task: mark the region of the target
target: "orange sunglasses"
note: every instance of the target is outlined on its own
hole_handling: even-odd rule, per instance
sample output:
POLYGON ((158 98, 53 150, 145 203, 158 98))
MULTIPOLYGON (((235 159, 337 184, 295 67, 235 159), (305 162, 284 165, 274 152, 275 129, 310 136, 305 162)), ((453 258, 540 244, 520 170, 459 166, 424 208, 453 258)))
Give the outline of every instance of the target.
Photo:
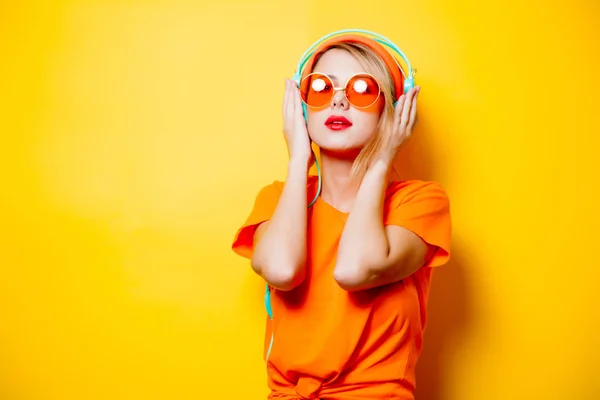
POLYGON ((336 91, 344 91, 346 97, 349 103, 357 108, 367 108, 376 103, 380 96, 381 88, 376 78, 370 74, 366 73, 362 73, 356 74, 349 78, 344 87, 335 87, 333 81, 328 75, 321 73, 311 73, 304 77, 300 84, 300 93, 302 101, 308 106, 316 108, 324 106, 331 102, 336 91))

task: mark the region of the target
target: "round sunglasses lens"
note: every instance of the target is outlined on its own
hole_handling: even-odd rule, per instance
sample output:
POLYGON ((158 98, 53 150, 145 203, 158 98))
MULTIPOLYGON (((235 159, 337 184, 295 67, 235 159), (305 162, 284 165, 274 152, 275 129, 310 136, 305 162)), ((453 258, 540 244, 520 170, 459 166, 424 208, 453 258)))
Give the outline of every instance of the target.
POLYGON ((333 91, 333 85, 330 79, 326 75, 314 73, 316 74, 311 74, 304 78, 300 86, 302 99, 306 104, 312 107, 320 107, 326 105, 331 99, 333 91))
POLYGON ((357 107, 367 107, 375 103, 379 97, 380 89, 379 85, 375 78, 369 75, 357 75, 350 79, 346 87, 346 94, 350 103, 357 107))

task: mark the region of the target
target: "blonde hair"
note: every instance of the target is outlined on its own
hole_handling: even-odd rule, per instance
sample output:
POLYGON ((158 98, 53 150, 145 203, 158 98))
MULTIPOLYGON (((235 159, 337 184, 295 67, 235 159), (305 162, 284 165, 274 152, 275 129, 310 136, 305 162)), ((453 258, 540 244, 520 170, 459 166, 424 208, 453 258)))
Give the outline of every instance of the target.
POLYGON ((392 76, 389 71, 384 61, 372 50, 367 46, 361 43, 339 43, 333 45, 319 55, 319 58, 330 49, 340 49, 345 50, 351 54, 359 62, 366 72, 371 74, 377 79, 380 84, 383 96, 385 100, 384 108, 381 113, 375 133, 359 153, 353 164, 351 174, 353 179, 362 180, 372 159, 388 142, 393 132, 394 103, 395 99, 395 88, 392 76))

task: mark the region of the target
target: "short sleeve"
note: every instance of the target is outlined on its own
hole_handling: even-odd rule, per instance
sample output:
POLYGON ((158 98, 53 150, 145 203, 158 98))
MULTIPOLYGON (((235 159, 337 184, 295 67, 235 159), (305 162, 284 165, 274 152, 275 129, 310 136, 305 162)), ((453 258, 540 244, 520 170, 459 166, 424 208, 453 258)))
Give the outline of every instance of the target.
POLYGON ((450 247, 452 230, 449 199, 445 190, 440 184, 434 182, 414 181, 409 183, 400 183, 391 190, 387 204, 388 211, 384 219, 385 225, 394 225, 404 227, 419 236, 429 247, 426 265, 433 267, 445 264, 450 257, 450 247))
POLYGON ((250 259, 253 254, 254 235, 259 225, 264 222, 269 220, 272 216, 279 200, 283 187, 283 183, 276 181, 262 188, 257 195, 252 209, 246 220, 235 234, 232 246, 232 250, 239 255, 250 259))

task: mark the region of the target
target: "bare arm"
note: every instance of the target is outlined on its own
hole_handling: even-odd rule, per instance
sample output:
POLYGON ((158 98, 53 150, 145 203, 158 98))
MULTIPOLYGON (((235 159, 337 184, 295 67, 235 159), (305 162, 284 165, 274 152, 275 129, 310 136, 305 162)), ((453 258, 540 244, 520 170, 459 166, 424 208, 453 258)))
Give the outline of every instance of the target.
POLYGON ((369 169, 363 180, 354 203, 353 209, 348 218, 340 240, 337 262, 334 273, 334 277, 341 287, 347 290, 363 290, 399 281, 410 275, 422 265, 427 251, 427 246, 423 240, 407 229, 397 226, 384 226, 383 219, 383 209, 385 190, 387 183, 387 174, 389 166, 384 162, 377 162, 369 169))
POLYGON ((301 105, 300 95, 295 83, 287 78, 283 106, 283 131, 290 157, 287 177, 277 205, 270 220, 261 224, 255 233, 254 240, 254 251, 251 263, 253 270, 264 278, 266 282, 277 289, 286 291, 295 288, 305 279, 307 212, 307 188, 308 170, 312 161, 312 155, 309 136, 301 105))
POLYGON ((416 98, 420 88, 413 88, 405 95, 401 96, 395 109, 394 128, 379 155, 375 157, 362 181, 351 212, 348 218, 340 240, 338 255, 334 276, 340 286, 348 290, 362 290, 399 281, 416 271, 423 263, 428 249, 426 243, 413 232, 398 226, 383 226, 383 206, 388 173, 398 148, 411 133, 416 117, 416 98))
POLYGON ((255 234, 255 248, 251 263, 253 270, 262 277, 272 286, 281 290, 291 290, 302 282, 305 276, 306 249, 307 209, 307 180, 309 164, 307 160, 294 159, 289 162, 287 179, 277 206, 270 221, 265 222, 260 225, 255 234))

